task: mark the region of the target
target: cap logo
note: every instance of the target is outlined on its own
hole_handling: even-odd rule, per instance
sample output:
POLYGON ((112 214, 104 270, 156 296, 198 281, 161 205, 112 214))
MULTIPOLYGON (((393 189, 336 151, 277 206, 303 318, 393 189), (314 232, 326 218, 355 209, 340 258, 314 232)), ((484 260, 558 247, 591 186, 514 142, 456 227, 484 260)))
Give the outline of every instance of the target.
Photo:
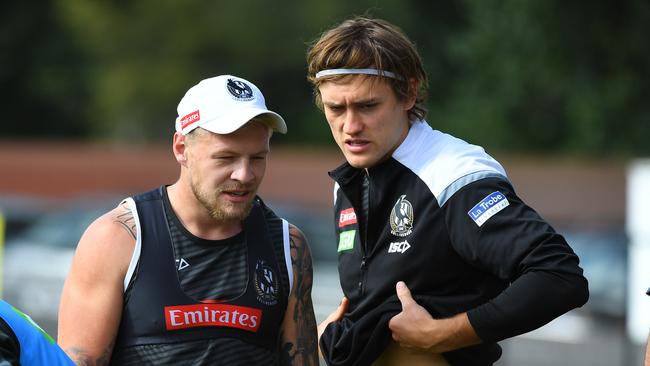
POLYGON ((244 82, 240 80, 228 79, 227 84, 227 88, 230 94, 236 99, 242 101, 249 101, 253 99, 253 92, 250 86, 244 82))
POLYGON ((195 111, 190 113, 186 115, 182 118, 180 122, 181 124, 181 128, 184 129, 188 126, 200 120, 200 116, 199 109, 195 111))

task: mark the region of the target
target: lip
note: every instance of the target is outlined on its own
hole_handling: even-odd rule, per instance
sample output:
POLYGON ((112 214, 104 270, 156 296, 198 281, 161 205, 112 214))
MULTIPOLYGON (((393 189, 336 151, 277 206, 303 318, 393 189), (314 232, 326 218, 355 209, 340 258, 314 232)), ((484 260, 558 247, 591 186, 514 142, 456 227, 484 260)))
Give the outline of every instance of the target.
POLYGON ((362 153, 368 150, 370 145, 370 141, 363 139, 346 139, 345 142, 346 149, 352 153, 362 153))
POLYGON ((231 202, 236 203, 248 202, 252 193, 251 191, 245 190, 229 190, 225 191, 222 191, 222 196, 227 200, 231 202))

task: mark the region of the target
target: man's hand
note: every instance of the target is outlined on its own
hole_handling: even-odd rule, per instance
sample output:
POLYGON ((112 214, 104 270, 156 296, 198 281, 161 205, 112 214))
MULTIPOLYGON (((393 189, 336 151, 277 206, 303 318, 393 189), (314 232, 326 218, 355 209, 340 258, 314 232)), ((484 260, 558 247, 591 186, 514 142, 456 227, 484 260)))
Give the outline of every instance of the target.
POLYGON ((347 310, 349 302, 347 298, 343 297, 340 304, 335 311, 331 313, 328 317, 319 324, 317 328, 318 334, 318 341, 320 344, 320 339, 326 327, 332 322, 340 320, 344 314, 347 310))
POLYGON ((410 291, 404 282, 400 281, 396 286, 396 291, 402 306, 402 312, 393 317, 389 322, 389 327, 392 332, 392 338, 403 347, 414 347, 427 350, 436 353, 440 353, 476 344, 481 342, 468 320, 466 313, 462 313, 446 319, 435 319, 421 306, 413 299, 410 291))
POLYGON ((413 299, 410 291, 403 281, 399 281, 396 286, 397 295, 402 305, 402 312, 393 317, 389 322, 389 327, 392 332, 392 336, 394 340, 404 347, 415 347, 424 349, 428 349, 432 346, 431 337, 432 326, 435 321, 429 313, 413 299))

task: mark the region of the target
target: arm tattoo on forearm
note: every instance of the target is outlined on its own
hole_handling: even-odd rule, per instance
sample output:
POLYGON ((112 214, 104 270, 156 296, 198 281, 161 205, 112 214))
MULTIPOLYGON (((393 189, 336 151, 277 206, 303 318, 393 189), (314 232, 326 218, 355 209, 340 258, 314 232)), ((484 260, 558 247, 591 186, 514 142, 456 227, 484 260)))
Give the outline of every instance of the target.
POLYGON ((313 279, 313 270, 310 256, 305 239, 300 232, 292 228, 290 231, 290 240, 292 264, 297 275, 294 281, 294 288, 296 295, 296 304, 293 310, 293 319, 296 325, 296 345, 289 343, 285 343, 282 348, 284 359, 290 364, 297 359, 301 359, 304 365, 318 365, 317 352, 316 329, 316 321, 314 316, 313 307, 311 296, 311 290, 313 279))
MULTIPOLYGON (((293 350, 294 346, 292 342, 285 342, 281 344, 280 351, 280 360, 279 365, 285 366, 289 365, 293 365, 293 363, 297 353, 293 350)), ((280 340, 284 339, 284 334, 281 330, 280 335, 280 340)))
POLYGON ((81 348, 76 347, 72 347, 65 350, 68 356, 74 361, 75 365, 80 366, 105 366, 109 365, 111 357, 112 350, 114 343, 112 342, 104 351, 100 357, 95 360, 86 351, 81 348))
POLYGON ((97 359, 96 364, 98 366, 100 366, 109 365, 110 363, 111 358, 113 349, 115 342, 114 344, 114 340, 104 351, 102 355, 97 359))

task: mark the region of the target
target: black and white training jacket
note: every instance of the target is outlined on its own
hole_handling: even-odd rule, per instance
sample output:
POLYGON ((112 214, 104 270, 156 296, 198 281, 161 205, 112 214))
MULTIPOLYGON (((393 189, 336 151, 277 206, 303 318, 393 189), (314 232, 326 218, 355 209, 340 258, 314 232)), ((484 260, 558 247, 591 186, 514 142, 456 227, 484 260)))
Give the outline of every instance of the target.
POLYGON ((497 341, 533 330, 569 310, 583 305, 588 297, 587 283, 577 257, 562 236, 517 196, 502 166, 480 147, 432 129, 425 121, 413 123, 405 140, 387 160, 368 170, 368 215, 362 208, 362 188, 365 172, 346 163, 329 173, 335 181, 335 222, 338 244, 339 271, 343 292, 350 301, 349 309, 342 322, 333 326, 342 329, 329 329, 321 344, 330 355, 329 364, 359 356, 344 354, 353 350, 360 355, 371 352, 370 361, 382 350, 373 341, 389 342, 390 336, 386 321, 401 309, 395 295, 395 282, 405 281, 417 301, 438 318, 466 312, 473 327, 484 343, 445 354, 451 364, 475 365, 491 364, 501 356, 497 341), (389 316, 376 309, 385 309, 389 316))

